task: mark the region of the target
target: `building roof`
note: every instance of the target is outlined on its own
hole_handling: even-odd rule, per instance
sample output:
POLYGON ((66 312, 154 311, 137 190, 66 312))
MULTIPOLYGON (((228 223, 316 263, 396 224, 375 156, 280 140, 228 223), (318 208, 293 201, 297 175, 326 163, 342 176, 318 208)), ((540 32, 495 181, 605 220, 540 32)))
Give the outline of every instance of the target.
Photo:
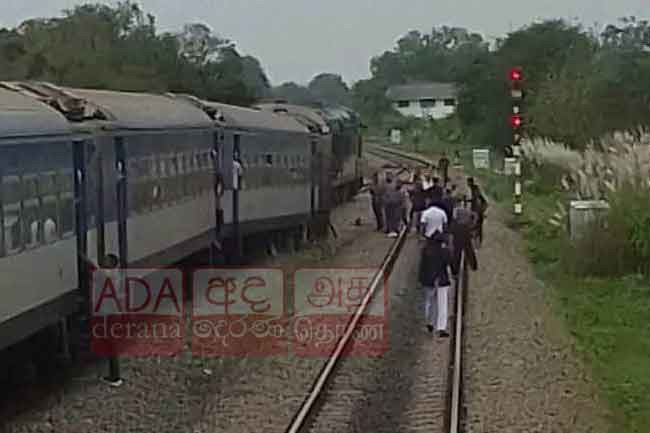
POLYGON ((6 89, 0 88, 0 138, 19 137, 28 137, 62 135, 70 134, 71 132, 68 122, 64 116, 46 104, 15 91, 6 89))
POLYGON ((392 101, 408 101, 426 99, 449 99, 456 98, 457 94, 457 86, 453 83, 427 82, 393 86, 388 89, 385 96, 392 101))

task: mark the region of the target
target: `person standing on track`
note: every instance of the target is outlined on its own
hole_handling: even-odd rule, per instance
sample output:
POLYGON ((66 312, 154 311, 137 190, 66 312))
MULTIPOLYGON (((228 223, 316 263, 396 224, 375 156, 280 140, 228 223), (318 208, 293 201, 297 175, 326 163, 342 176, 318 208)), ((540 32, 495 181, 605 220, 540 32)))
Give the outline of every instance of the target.
POLYGON ((448 187, 444 192, 443 196, 440 202, 442 208, 445 212, 447 216, 449 227, 453 223, 454 217, 455 200, 452 195, 452 190, 448 187))
POLYGON ((449 181, 449 176, 448 178, 450 161, 448 158, 446 152, 443 152, 442 156, 439 161, 438 166, 441 173, 442 178, 443 182, 443 187, 446 188, 447 184, 449 181))
POLYGON ((421 170, 418 166, 414 171, 411 177, 411 181, 410 183, 414 184, 418 182, 418 180, 421 184, 422 180, 422 175, 421 170))
POLYGON ((451 267, 454 278, 457 279, 460 272, 461 255, 464 251, 466 262, 471 270, 475 271, 479 268, 476 255, 472 241, 472 232, 476 221, 472 211, 462 204, 455 209, 454 222, 450 224, 449 231, 451 235, 452 255, 451 267))
POLYGON ((401 180, 397 180, 398 189, 402 196, 401 212, 402 218, 402 222, 407 228, 409 225, 409 205, 410 201, 409 192, 405 185, 401 180))
POLYGON ((475 235, 477 239, 479 248, 482 244, 483 236, 483 224, 488 204, 486 199, 472 177, 469 177, 467 183, 471 193, 470 204, 471 202, 471 210, 475 213, 477 218, 475 230, 475 235))
POLYGON ((443 194, 443 189, 441 185, 439 183, 439 179, 438 177, 434 177, 432 186, 427 191, 427 195, 429 199, 433 201, 438 202, 442 200, 443 194))
POLYGON ((384 218, 384 205, 385 185, 380 181, 378 172, 373 173, 373 183, 370 188, 371 200, 371 204, 373 212, 374 213, 377 225, 377 231, 380 232, 384 230, 385 219, 384 218))
POLYGON ((428 192, 433 185, 433 182, 431 172, 427 172, 423 177, 423 188, 425 192, 428 192))
POLYGON ((448 295, 451 284, 448 269, 451 264, 451 258, 449 250, 446 246, 442 238, 436 238, 427 243, 423 251, 420 264, 419 275, 419 281, 425 292, 425 315, 426 325, 429 332, 433 332, 435 329, 439 337, 449 337, 447 329, 448 321, 448 295))
POLYGON ((386 222, 388 237, 394 238, 398 236, 400 223, 402 218, 402 213, 403 197, 400 186, 393 182, 392 178, 386 179, 386 190, 384 196, 384 202, 386 222))
POLYGON ((410 219, 411 227, 415 222, 415 229, 418 234, 420 231, 420 220, 422 212, 426 209, 426 201, 425 192, 421 180, 417 180, 415 183, 414 188, 410 191, 411 197, 410 196, 411 204, 410 219))
POLYGON ((423 211, 420 220, 421 226, 421 232, 426 239, 430 240, 434 239, 435 235, 437 234, 441 235, 445 233, 447 227, 448 221, 446 213, 441 208, 441 203, 429 199, 427 209, 423 211))

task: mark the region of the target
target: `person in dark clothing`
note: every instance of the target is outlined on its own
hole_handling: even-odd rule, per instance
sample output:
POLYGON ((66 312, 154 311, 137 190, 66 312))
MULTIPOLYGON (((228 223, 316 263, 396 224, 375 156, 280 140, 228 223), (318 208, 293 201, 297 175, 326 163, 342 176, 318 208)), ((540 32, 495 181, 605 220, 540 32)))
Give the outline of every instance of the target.
POLYGON ((409 212, 408 208, 409 200, 409 194, 408 190, 404 186, 405 183, 398 179, 396 183, 398 191, 400 191, 402 198, 401 212, 402 218, 402 222, 407 228, 409 225, 409 212))
POLYGON ((470 208, 476 215, 477 219, 475 229, 475 235, 479 246, 482 245, 483 235, 483 225, 486 209, 487 211, 488 204, 478 185, 474 181, 474 179, 470 177, 468 180, 468 186, 471 193, 470 204, 470 208))
POLYGON ((451 264, 451 257, 449 249, 445 245, 443 238, 436 237, 432 240, 428 241, 422 252, 419 271, 419 281, 425 292, 425 315, 426 325, 429 332, 434 332, 434 327, 440 337, 449 337, 447 329, 448 316, 448 295, 451 284, 450 278, 448 270, 451 264))
POLYGON ((440 201, 440 205, 447 215, 449 225, 453 224, 454 216, 454 212, 455 202, 452 193, 451 189, 447 188, 441 200, 440 201))
POLYGON ((447 156, 446 152, 443 152, 442 156, 439 161, 438 166, 438 167, 441 172, 441 173, 443 180, 443 187, 447 188, 446 187, 446 186, 449 180, 448 173, 449 175, 448 168, 449 170, 450 161, 447 156))
POLYGON ((379 179, 379 174, 375 173, 373 176, 373 184, 370 188, 371 200, 372 209, 376 219, 377 227, 377 231, 381 231, 384 230, 384 201, 385 187, 379 179))
POLYGON ((452 262, 451 267, 454 278, 458 278, 460 271, 461 254, 464 252, 466 262, 469 268, 475 272, 478 268, 478 263, 476 254, 472 240, 472 236, 475 219, 470 209, 463 206, 456 207, 454 221, 449 228, 449 232, 451 236, 452 252, 452 262))
POLYGON ((426 191, 426 195, 429 200, 433 201, 438 202, 442 200, 443 194, 443 189, 439 182, 440 182, 440 179, 434 176, 433 181, 433 185, 426 191))
POLYGON ((457 149, 454 153, 454 166, 460 166, 460 162, 461 158, 460 151, 458 150, 457 149))
POLYGON ((410 198, 412 206, 411 205, 410 216, 411 226, 415 220, 415 224, 416 232, 420 233, 420 220, 422 212, 426 209, 426 200, 425 193, 422 182, 420 180, 416 180, 414 188, 410 192, 410 198))
POLYGON ((389 237, 397 237, 400 229, 400 224, 402 216, 403 195, 401 191, 401 186, 396 185, 391 178, 386 180, 386 190, 384 196, 384 204, 387 232, 389 237))

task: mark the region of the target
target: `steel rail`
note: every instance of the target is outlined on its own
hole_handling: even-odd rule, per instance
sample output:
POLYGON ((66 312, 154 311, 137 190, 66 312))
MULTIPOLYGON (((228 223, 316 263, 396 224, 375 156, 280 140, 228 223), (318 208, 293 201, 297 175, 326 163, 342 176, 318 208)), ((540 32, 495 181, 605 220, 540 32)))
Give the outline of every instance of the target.
POLYGON ((455 327, 454 331, 453 346, 452 382, 451 380, 450 407, 448 417, 449 433, 458 433, 460 422, 460 411, 462 395, 462 357, 463 335, 463 323, 464 305, 468 283, 468 271, 464 251, 461 255, 461 259, 458 279, 455 284, 456 292, 455 327))
POLYGON ((317 377, 306 399, 286 430, 286 433, 299 433, 306 425, 306 423, 318 399, 321 395, 336 365, 339 361, 345 348, 348 344, 353 333, 363 314, 372 300, 378 288, 382 287, 402 249, 408 232, 407 228, 404 227, 395 241, 394 241, 385 257, 379 270, 374 276, 368 291, 361 304, 357 309, 347 326, 344 334, 338 343, 327 362, 317 377))

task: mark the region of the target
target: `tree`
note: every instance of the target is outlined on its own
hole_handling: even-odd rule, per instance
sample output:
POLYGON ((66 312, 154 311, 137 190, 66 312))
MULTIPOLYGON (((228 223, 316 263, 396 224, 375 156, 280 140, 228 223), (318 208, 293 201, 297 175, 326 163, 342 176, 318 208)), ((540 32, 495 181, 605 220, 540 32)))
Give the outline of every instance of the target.
POLYGON ((314 77, 308 85, 308 89, 313 96, 321 103, 335 105, 343 105, 347 106, 351 104, 351 98, 350 91, 340 75, 328 73, 323 73, 314 77))
POLYGON ((246 56, 241 58, 242 68, 242 80, 246 87, 251 90, 256 99, 267 98, 271 96, 271 87, 268 79, 261 65, 257 59, 251 56, 246 56))
POLYGON ((125 0, 114 7, 88 4, 66 11, 63 18, 28 20, 15 29, 0 29, 0 79, 29 79, 49 81, 67 86, 133 91, 165 92, 169 91, 193 93, 197 96, 235 104, 249 105, 268 91, 268 81, 259 62, 251 56, 241 57, 232 42, 213 34, 210 28, 202 24, 187 24, 179 34, 157 34, 154 16, 143 13, 138 5, 125 0))
POLYGON ((273 97, 277 99, 286 100, 288 103, 300 105, 311 105, 317 102, 316 97, 311 93, 309 89, 292 82, 288 82, 276 87, 272 90, 273 97))

